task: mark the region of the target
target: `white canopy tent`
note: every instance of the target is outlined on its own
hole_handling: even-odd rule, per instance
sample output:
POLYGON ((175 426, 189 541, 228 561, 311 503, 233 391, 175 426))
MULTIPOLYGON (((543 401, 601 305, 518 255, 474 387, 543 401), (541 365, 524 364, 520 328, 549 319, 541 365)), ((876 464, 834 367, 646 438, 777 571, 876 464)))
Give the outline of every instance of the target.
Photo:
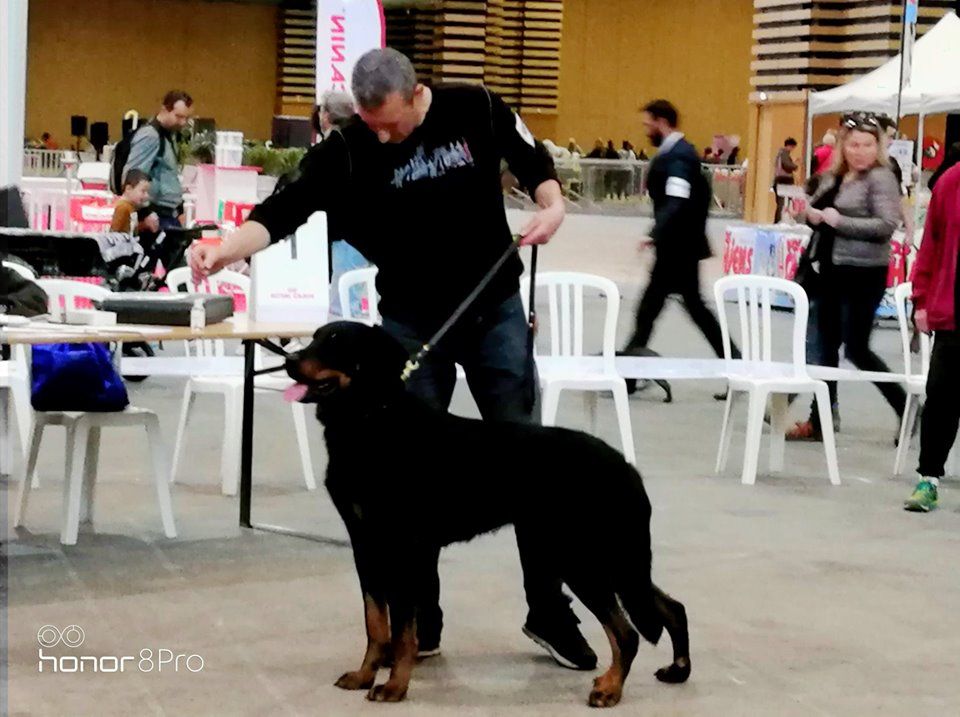
MULTIPOLYGON (((911 73, 908 84, 902 93, 900 115, 919 115, 919 126, 917 148, 917 163, 919 167, 922 149, 923 121, 926 115, 960 111, 960 18, 953 12, 947 14, 914 45, 911 73)), ((812 120, 815 115, 853 111, 882 112, 894 117, 897 113, 897 99, 900 82, 900 54, 880 67, 842 86, 821 92, 812 92, 809 97, 807 137, 808 156, 812 146, 812 120)))
MULTIPOLYGON (((960 19, 952 12, 947 14, 917 42, 914 48, 911 74, 908 86, 904 89, 900 115, 923 115, 960 111, 960 19)), ((887 113, 892 116, 896 114, 898 89, 900 81, 900 54, 880 67, 842 86, 821 92, 811 93, 809 101, 810 115, 816 115, 861 110, 887 113)))

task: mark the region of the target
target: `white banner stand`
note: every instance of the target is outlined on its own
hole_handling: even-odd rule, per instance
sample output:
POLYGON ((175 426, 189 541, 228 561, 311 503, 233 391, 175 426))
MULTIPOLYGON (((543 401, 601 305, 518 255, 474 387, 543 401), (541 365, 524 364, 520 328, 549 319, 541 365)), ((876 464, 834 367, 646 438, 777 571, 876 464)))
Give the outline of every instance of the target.
POLYGON ((252 320, 259 322, 286 323, 313 323, 319 327, 327 322, 329 309, 329 258, 326 213, 316 211, 294 236, 275 244, 253 256, 251 260, 251 290, 249 314, 252 320))
POLYGON ((330 89, 350 92, 352 72, 357 60, 370 49, 386 47, 385 21, 381 0, 317 0, 316 86, 317 103, 319 103, 325 91, 330 89))

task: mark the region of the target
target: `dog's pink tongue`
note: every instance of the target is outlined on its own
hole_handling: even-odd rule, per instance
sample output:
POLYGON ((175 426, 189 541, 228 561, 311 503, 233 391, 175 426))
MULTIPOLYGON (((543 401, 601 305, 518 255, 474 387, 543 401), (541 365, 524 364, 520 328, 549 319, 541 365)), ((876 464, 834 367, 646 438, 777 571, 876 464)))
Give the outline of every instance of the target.
POLYGON ((299 402, 307 393, 309 389, 307 385, 298 383, 293 385, 286 389, 283 393, 284 400, 288 402, 299 402))

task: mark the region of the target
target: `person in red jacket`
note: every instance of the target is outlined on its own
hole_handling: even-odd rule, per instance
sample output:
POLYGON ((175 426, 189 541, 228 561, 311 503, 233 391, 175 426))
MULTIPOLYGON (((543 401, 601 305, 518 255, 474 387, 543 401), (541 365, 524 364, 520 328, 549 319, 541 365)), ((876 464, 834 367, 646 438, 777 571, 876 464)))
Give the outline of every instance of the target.
POLYGON ((944 474, 944 466, 960 425, 960 342, 957 319, 960 314, 960 282, 957 278, 960 261, 960 164, 941 175, 935 186, 928 211, 924 234, 913 272, 913 297, 916 327, 921 331, 935 335, 926 387, 927 398, 921 420, 919 474, 919 480, 913 494, 905 503, 905 510, 927 513, 937 506, 939 481, 944 474))

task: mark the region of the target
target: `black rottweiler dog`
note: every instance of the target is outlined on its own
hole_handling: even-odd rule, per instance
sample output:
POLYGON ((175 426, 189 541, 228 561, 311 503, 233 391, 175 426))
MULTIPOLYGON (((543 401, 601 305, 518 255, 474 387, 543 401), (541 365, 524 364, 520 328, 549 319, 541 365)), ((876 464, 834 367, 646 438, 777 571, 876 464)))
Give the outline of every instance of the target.
POLYGON ((368 700, 397 701, 405 697, 417 651, 416 627, 419 575, 429 569, 431 550, 512 524, 529 537, 548 566, 602 623, 614 653, 611 668, 594 681, 588 704, 599 707, 613 706, 621 699, 623 684, 638 651, 640 634, 655 645, 665 627, 673 644, 674 662, 656 672, 658 680, 675 683, 686 681, 690 673, 687 619, 683 605, 658 589, 651 581, 650 505, 639 474, 620 454, 595 437, 571 430, 466 419, 434 411, 406 392, 401 375, 407 356, 402 347, 380 328, 340 321, 319 329, 308 347, 288 357, 285 369, 298 384, 287 398, 317 404, 317 416, 324 425, 329 458, 326 486, 349 532, 364 601, 367 647, 360 669, 343 675, 335 684, 344 689, 368 689, 368 700), (377 669, 393 660, 388 682, 375 686, 377 669))

